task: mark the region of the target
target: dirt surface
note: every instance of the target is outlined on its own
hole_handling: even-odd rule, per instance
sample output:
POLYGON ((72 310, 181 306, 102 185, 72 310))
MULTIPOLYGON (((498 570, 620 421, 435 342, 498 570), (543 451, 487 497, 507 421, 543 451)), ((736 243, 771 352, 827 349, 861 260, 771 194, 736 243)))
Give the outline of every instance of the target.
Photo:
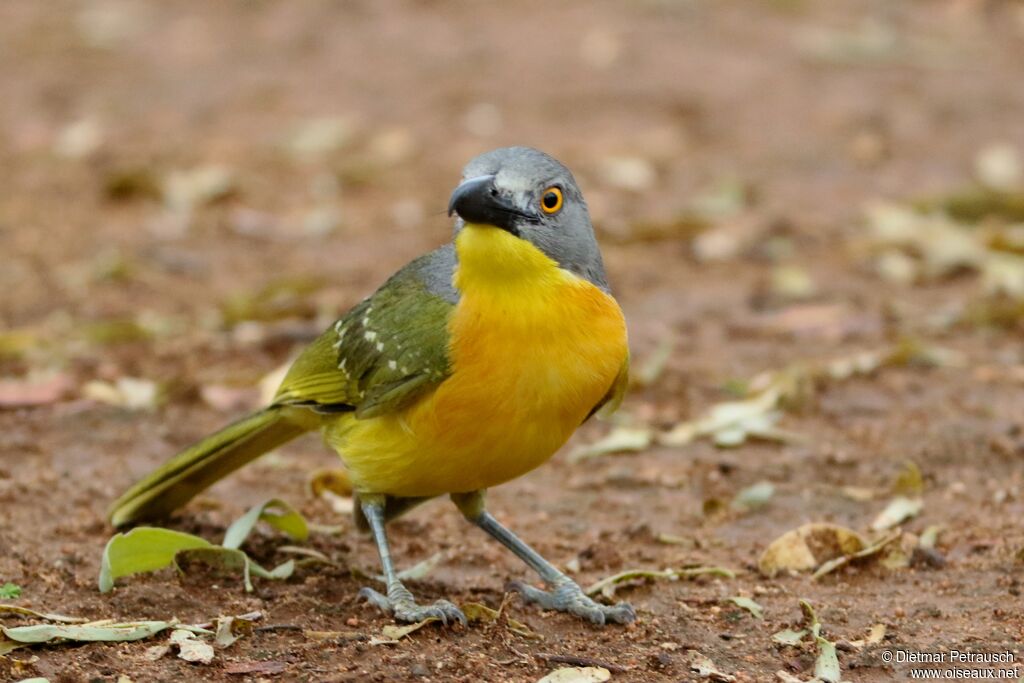
MULTIPOLYGON (((978 151, 996 142, 1024 151, 1024 8, 1015 2, 524 2, 104 2, 6 2, 0 5, 0 293, 0 376, 37 387, 45 370, 67 385, 59 399, 0 410, 0 580, 23 588, 15 604, 92 618, 209 620, 218 615, 261 611, 264 626, 202 665, 144 656, 152 642, 42 646, 0 657, 0 679, 132 680, 535 681, 555 667, 548 654, 589 658, 612 666, 614 681, 698 680, 687 651, 697 650, 740 681, 769 681, 781 670, 806 680, 813 675, 814 648, 775 645, 771 634, 800 623, 799 598, 814 604, 849 681, 901 680, 908 668, 884 663, 885 650, 1013 652, 1020 666, 1024 631, 1018 552, 1024 547, 1024 366, 1019 325, 981 326, 956 317, 985 294, 971 271, 908 285, 880 277, 862 246, 866 203, 942 194, 967 186, 978 151), (631 584, 617 593, 639 611, 635 625, 599 628, 510 599, 507 613, 544 637, 529 641, 496 624, 447 629, 429 625, 395 645, 370 644, 390 620, 359 600, 351 568, 376 572, 374 547, 306 488, 310 471, 337 463, 315 437, 303 438, 216 486, 166 524, 215 540, 250 505, 275 495, 292 502, 313 522, 344 527, 308 541, 338 565, 301 567, 287 582, 260 581, 249 595, 238 580, 160 573, 123 579, 111 595, 96 589, 108 503, 139 475, 253 405, 252 386, 403 263, 449 238, 445 204, 463 163, 480 151, 515 142, 544 148, 573 167, 590 203, 613 286, 629 322, 633 355, 641 365, 670 339, 675 349, 653 384, 632 390, 622 410, 635 420, 665 428, 731 398, 730 384, 796 362, 820 361, 882 347, 908 336, 958 353, 956 364, 893 367, 826 386, 780 424, 802 438, 721 449, 706 441, 572 463, 563 452, 542 469, 490 493, 491 511, 585 585, 623 569, 716 565, 736 570, 737 578, 631 584), (770 540, 808 521, 830 521, 866 532, 907 459, 924 473, 923 512, 903 526, 912 535, 942 524, 934 558, 895 570, 867 561, 814 581, 806 573, 766 578, 757 572, 757 559, 770 540), (212 165, 230 170, 232 187, 217 201, 166 198, 168 174, 212 165), (125 377, 157 382, 165 400, 152 411, 105 404, 86 385, 125 377), (696 222, 678 218, 738 182, 743 206, 696 222), (744 513, 717 505, 759 480, 776 486, 766 507, 744 513), (771 283, 780 266, 796 268, 816 286, 799 302, 771 283), (700 232, 719 231, 735 249, 713 259, 700 250, 700 232), (726 601, 736 595, 752 596, 766 611, 762 620, 726 601), (883 644, 850 647, 878 622, 888 627, 883 644), (866 501, 844 496, 842 486, 872 490, 866 501), (253 662, 268 662, 264 673, 229 673, 253 662), (340 632, 321 641, 307 631, 340 632)), ((449 504, 436 501, 392 525, 392 548, 403 567, 442 551, 442 564, 411 586, 421 598, 501 604, 506 580, 526 577, 526 567, 465 524, 449 504)), ((265 529, 247 546, 254 558, 273 565, 285 540, 265 529)), ((572 444, 598 440, 609 426, 591 422, 572 444)))

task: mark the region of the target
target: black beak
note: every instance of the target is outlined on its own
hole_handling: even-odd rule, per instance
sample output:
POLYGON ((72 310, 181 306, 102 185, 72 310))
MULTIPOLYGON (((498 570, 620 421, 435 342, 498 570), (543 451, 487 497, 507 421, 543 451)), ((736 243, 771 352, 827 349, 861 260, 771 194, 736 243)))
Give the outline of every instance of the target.
POLYGON ((448 215, 457 214, 467 223, 489 225, 505 230, 517 236, 519 235, 518 224, 523 221, 534 221, 534 217, 520 210, 505 199, 494 185, 494 176, 489 175, 469 179, 461 183, 452 193, 448 208, 448 215))

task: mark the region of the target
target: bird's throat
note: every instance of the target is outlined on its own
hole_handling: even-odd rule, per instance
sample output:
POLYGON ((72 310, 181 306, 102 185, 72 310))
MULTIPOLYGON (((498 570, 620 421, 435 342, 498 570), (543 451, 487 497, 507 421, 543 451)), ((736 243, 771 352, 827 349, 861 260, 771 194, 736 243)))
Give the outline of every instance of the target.
POLYGON ((464 295, 471 295, 476 291, 487 291, 497 294, 501 292, 512 296, 528 294, 532 291, 536 292, 575 277, 531 243, 499 228, 483 225, 467 224, 459 233, 455 242, 459 262, 454 274, 453 284, 464 295))

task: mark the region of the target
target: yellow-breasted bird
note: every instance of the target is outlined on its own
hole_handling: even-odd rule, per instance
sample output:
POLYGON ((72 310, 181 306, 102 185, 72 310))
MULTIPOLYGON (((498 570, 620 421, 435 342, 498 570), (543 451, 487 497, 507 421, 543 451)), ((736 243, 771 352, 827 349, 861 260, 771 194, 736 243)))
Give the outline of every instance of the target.
POLYGON ((170 512, 236 468, 306 431, 320 429, 349 471, 357 497, 356 523, 375 538, 386 580, 386 595, 365 587, 360 594, 399 620, 414 622, 431 616, 466 623, 463 613, 448 600, 420 606, 394 573, 384 524, 427 499, 449 494, 464 516, 518 556, 541 576, 549 591, 521 583, 515 585, 526 600, 599 623, 632 621, 636 616, 629 604, 601 605, 588 598, 577 584, 500 524, 485 510, 484 490, 520 476, 542 464, 599 408, 614 409, 624 392, 629 364, 624 316, 609 289, 586 205, 570 170, 550 156, 528 147, 494 149, 470 161, 450 199, 448 215, 456 215, 454 241, 411 262, 313 342, 293 363, 270 406, 240 420, 183 451, 124 493, 111 507, 111 522, 117 526, 170 512))

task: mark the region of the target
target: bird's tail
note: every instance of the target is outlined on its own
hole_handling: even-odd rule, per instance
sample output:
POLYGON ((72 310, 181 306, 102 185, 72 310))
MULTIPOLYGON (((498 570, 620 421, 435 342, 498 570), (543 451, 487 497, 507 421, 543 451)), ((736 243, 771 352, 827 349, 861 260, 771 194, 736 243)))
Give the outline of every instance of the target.
POLYGON ((181 506, 214 483, 255 458, 315 427, 317 423, 309 411, 285 406, 270 406, 233 423, 180 452, 129 489, 116 500, 109 509, 109 517, 113 526, 120 526, 133 522, 165 515, 181 506))

